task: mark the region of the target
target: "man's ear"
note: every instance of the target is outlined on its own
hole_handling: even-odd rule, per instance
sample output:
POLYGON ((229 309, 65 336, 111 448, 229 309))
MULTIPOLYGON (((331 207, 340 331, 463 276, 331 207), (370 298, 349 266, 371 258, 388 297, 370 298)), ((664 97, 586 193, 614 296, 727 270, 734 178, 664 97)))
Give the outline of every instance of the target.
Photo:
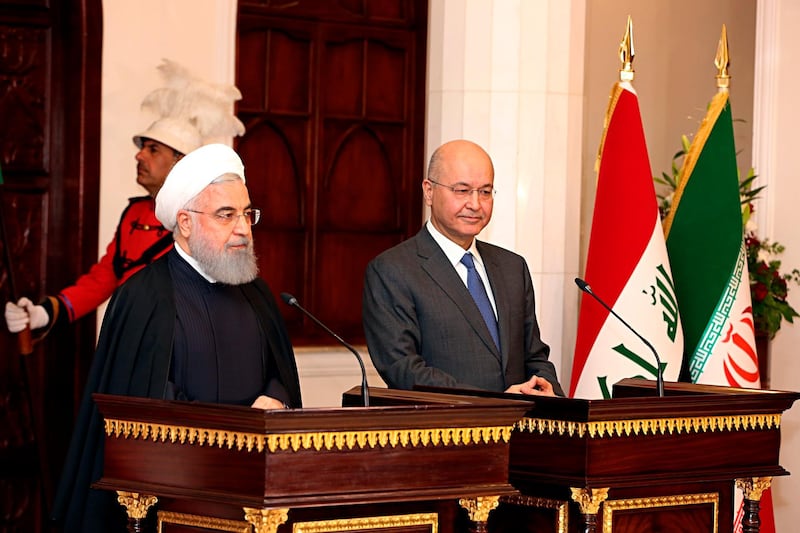
POLYGON ((177 226, 181 235, 186 239, 190 236, 192 227, 192 218, 189 212, 183 210, 179 210, 177 214, 177 226))
POLYGON ((425 205, 430 206, 432 203, 432 183, 426 179, 422 183, 423 194, 425 205))

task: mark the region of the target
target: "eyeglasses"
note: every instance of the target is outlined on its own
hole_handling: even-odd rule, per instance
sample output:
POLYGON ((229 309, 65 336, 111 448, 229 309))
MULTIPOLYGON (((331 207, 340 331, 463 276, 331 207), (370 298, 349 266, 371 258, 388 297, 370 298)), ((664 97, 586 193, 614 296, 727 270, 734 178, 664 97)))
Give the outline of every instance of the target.
POLYGON ((489 200, 497 193, 495 188, 488 186, 471 189, 464 186, 454 186, 443 184, 428 178, 428 181, 436 185, 449 189, 457 199, 465 199, 472 196, 473 192, 477 192, 479 200, 489 200))
POLYGON ((228 209, 222 209, 212 213, 208 213, 189 209, 184 209, 187 211, 213 217, 217 222, 224 226, 232 225, 241 217, 243 217, 246 223, 252 226, 257 224, 261 217, 261 209, 257 208, 249 208, 244 210, 241 214, 237 214, 235 211, 228 209))

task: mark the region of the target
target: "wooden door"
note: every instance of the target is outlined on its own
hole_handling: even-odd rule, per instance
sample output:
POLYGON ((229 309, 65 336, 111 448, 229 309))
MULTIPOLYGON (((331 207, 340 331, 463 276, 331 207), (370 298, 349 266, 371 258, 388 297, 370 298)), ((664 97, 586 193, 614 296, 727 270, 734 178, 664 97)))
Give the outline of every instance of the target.
MULTIPOLYGON (((99 175, 100 79, 102 28, 101 0, 5 0, 0 7, 0 160, 4 181, 0 203, 7 239, 0 242, 0 250, 10 252, 11 266, 0 261, 0 295, 3 307, 6 301, 24 294, 35 301, 64 287, 96 261, 99 175)), ((0 326, 0 503, 0 531, 46 531, 46 515, 71 431, 74 410, 94 348, 95 324, 93 316, 37 345, 32 355, 22 360, 18 353, 16 339, 0 326)))
MULTIPOLYGON (((421 183, 424 172, 424 113, 427 1, 423 0, 262 2, 243 0, 239 4, 237 66, 237 84, 243 95, 237 111, 248 130, 236 145, 243 158, 253 206, 263 208, 262 222, 253 229, 261 274, 275 293, 289 292, 332 329, 351 342, 364 342, 361 324, 361 294, 366 263, 382 251, 416 233, 421 225, 421 183)), ((329 344, 335 341, 295 310, 281 306, 295 344, 329 344)))

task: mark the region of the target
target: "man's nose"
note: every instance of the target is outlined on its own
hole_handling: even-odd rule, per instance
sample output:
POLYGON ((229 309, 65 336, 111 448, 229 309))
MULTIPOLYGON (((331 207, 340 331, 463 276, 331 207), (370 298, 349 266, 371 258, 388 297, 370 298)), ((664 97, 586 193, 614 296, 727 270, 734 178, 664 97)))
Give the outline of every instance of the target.
POLYGON ((244 214, 239 214, 241 215, 236 216, 236 220, 234 224, 234 233, 241 235, 247 235, 251 234, 251 230, 252 226, 249 216, 244 214))
POLYGON ((473 208, 478 208, 481 204, 480 194, 478 189, 473 189, 468 192, 467 199, 467 205, 473 208))

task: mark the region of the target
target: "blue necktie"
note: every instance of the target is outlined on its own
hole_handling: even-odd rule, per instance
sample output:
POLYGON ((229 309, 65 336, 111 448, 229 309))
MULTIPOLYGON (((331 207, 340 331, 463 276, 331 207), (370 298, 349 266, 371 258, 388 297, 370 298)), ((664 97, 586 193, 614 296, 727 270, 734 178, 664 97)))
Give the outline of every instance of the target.
POLYGON ((471 253, 467 252, 461 259, 461 263, 467 267, 467 287, 480 312, 497 347, 500 347, 498 330, 496 318, 490 301, 484 285, 475 267, 473 258, 471 253))

